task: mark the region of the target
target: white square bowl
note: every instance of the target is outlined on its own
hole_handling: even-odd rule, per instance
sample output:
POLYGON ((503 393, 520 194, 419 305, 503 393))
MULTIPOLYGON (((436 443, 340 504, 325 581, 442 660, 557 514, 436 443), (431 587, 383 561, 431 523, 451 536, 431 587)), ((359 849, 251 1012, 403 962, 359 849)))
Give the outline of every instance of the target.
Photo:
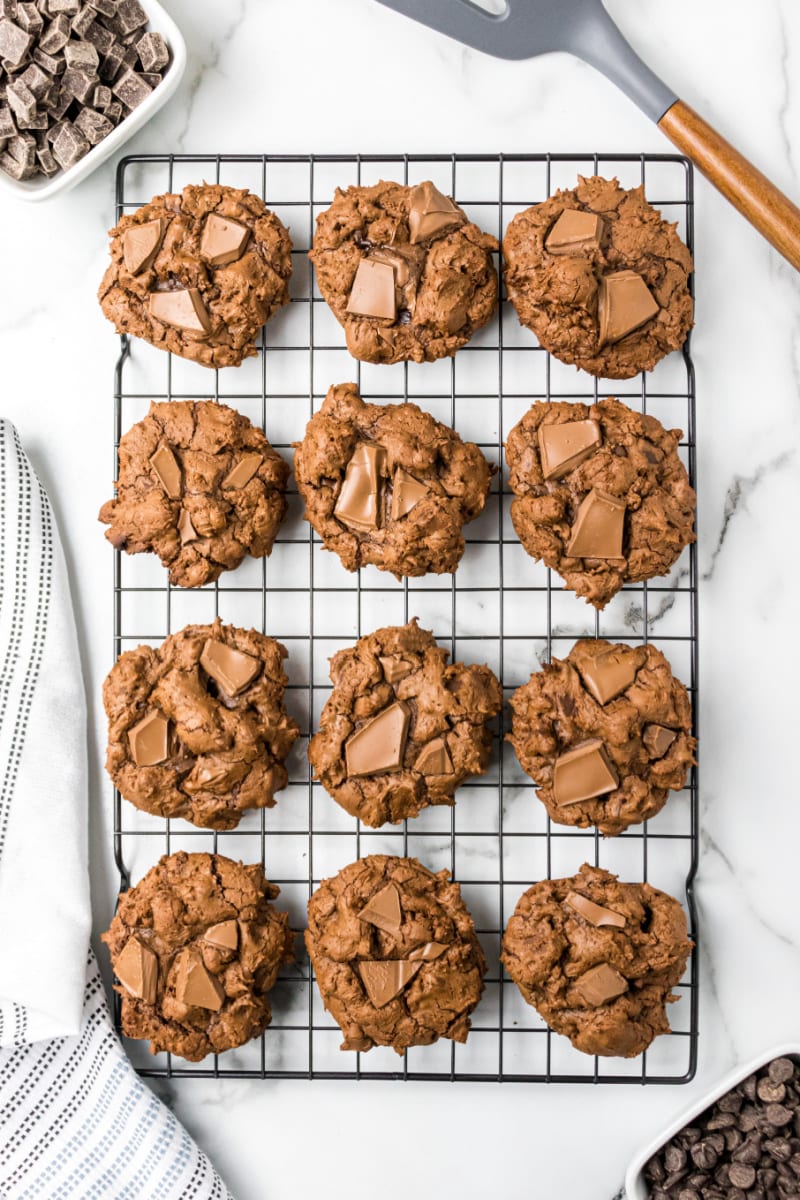
POLYGON ((148 15, 150 30, 162 34, 170 49, 170 62, 161 82, 146 99, 116 126, 112 132, 74 165, 51 178, 41 177, 20 181, 15 180, 0 170, 0 189, 22 200, 33 202, 47 200, 76 186, 111 156, 167 102, 178 87, 185 70, 187 57, 185 40, 171 17, 157 0, 139 0, 148 15))
POLYGON ((791 1043, 777 1046, 767 1050, 745 1064, 732 1069, 700 1099, 680 1113, 664 1132, 660 1134, 633 1159, 627 1171, 625 1179, 625 1200, 649 1200, 650 1190, 644 1175, 644 1169, 648 1161, 682 1129, 719 1099, 749 1076, 777 1058, 786 1057, 800 1063, 800 1043, 791 1043))

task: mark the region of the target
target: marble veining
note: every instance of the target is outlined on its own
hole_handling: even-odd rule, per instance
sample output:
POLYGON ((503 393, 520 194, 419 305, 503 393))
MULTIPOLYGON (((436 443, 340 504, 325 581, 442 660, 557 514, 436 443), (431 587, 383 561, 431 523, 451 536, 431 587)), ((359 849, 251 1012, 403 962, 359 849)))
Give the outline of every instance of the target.
MULTIPOLYGON (((800 961, 795 895, 800 823, 796 777, 796 596, 800 587, 795 521, 800 502, 800 280, 701 179, 696 180, 697 322, 692 345, 697 368, 702 732, 703 742, 701 864, 695 889, 702 916, 700 1066, 695 1082, 679 1088, 518 1087, 185 1080, 156 1086, 203 1144, 240 1200, 381 1195, 382 1200, 406 1200, 409 1179, 396 1169, 398 1140, 412 1130, 408 1149, 419 1194, 512 1200, 593 1200, 614 1195, 631 1154, 734 1063, 783 1038, 796 1038, 800 961)), ((165 0, 189 42, 190 66, 175 100, 129 146, 130 151, 308 151, 575 150, 669 151, 661 134, 596 72, 562 55, 504 65, 421 30, 368 0, 229 0, 225 5, 165 0)), ((43 207, 0 200, 4 288, 0 308, 0 354, 5 371, 0 412, 14 421, 54 502, 71 569, 89 697, 93 789, 92 868, 97 929, 108 921, 114 888, 108 795, 101 769, 104 734, 99 688, 111 658, 111 556, 95 517, 112 480, 112 375, 117 345, 94 300, 106 253, 103 232, 113 221, 113 161, 75 192, 43 207)), ((728 0, 722 22, 718 7, 685 0, 608 0, 615 18, 654 69, 797 198, 800 148, 800 8, 789 0, 754 6, 751 0, 728 0)), ((660 606, 647 616, 654 633, 668 612, 660 606)), ((630 629, 641 628, 642 612, 626 613, 630 629)))

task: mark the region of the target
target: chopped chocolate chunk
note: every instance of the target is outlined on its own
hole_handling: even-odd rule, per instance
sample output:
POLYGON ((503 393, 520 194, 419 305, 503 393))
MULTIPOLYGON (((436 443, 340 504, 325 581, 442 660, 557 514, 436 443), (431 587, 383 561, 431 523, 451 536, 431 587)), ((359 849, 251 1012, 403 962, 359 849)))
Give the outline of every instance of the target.
POLYGON ((90 73, 96 73, 99 66, 99 54, 97 48, 89 42, 77 41, 69 41, 64 49, 64 55, 68 67, 81 69, 90 73))
POLYGON ((27 122, 35 118, 37 105, 36 99, 21 78, 16 78, 6 86, 6 98, 18 125, 24 126, 27 122))
POLYGON ((559 478, 571 472, 596 451, 602 445, 602 438, 599 422, 591 419, 554 424, 544 423, 538 427, 538 442, 543 476, 546 480, 559 478))
POLYGON ((161 245, 166 229, 166 222, 158 218, 150 221, 130 226, 123 235, 123 256, 126 269, 134 276, 151 266, 161 245))
POLYGON ((182 490, 181 471, 180 466, 171 448, 166 442, 162 441, 149 460, 152 467, 164 491, 169 498, 176 499, 181 498, 182 490))
POLYGON ((36 100, 40 100, 48 93, 54 82, 51 76, 34 63, 30 63, 22 74, 18 77, 20 82, 24 83, 36 100))
POLYGON ((153 950, 134 935, 127 942, 114 963, 115 975, 129 994, 149 1004, 154 1004, 156 1000, 158 979, 158 958, 153 950))
POLYGON ((409 203, 409 241, 415 244, 452 231, 465 223, 465 218, 459 209, 451 199, 440 192, 429 180, 412 188, 409 203))
POLYGON ((113 84, 112 90, 122 103, 132 110, 140 104, 152 93, 152 89, 142 78, 129 68, 113 84))
POLYGON ((607 963, 602 963, 587 971, 580 977, 575 986, 577 990, 586 1003, 594 1007, 599 1007, 627 992, 628 988, 627 980, 615 969, 607 963))
POLYGON ((63 123, 62 119, 75 100, 70 93, 59 87, 57 91, 53 92, 47 106, 50 117, 54 122, 48 131, 47 140, 53 143, 63 123))
POLYGON ((86 103, 93 92, 97 82, 97 78, 94 72, 75 67, 67 67, 61 78, 61 84, 64 90, 69 93, 82 104, 86 103))
POLYGON ((377 1008, 382 1008, 398 995, 410 983, 422 966, 422 961, 398 960, 386 960, 382 961, 362 961, 358 965, 360 975, 371 1003, 377 1008))
POLYGON ((33 37, 10 19, 5 18, 0 21, 0 57, 13 67, 18 66, 22 63, 33 41, 33 37))
POLYGON ((422 962, 434 961, 440 957, 446 952, 448 948, 446 944, 434 942, 429 942, 422 946, 415 949, 408 954, 409 961, 424 961, 422 962))
POLYGON ((48 10, 51 16, 55 16, 62 14, 68 17, 72 17, 78 13, 80 8, 80 0, 48 0, 48 10))
POLYGON ((85 5, 73 19, 71 23, 71 31, 77 37, 83 39, 94 24, 96 13, 89 5, 85 5))
POLYGON ((394 321, 396 316, 395 274, 392 266, 367 257, 359 262, 347 305, 347 312, 354 315, 386 319, 394 321))
POLYGON ((229 919, 211 926, 205 931, 204 940, 221 949, 234 951, 238 948, 239 933, 237 920, 229 919))
POLYGON ((587 897, 575 892, 569 892, 565 899, 565 903, 592 925, 596 927, 610 926, 624 929, 626 925, 626 919, 624 915, 594 902, 587 897))
POLYGON ((553 790, 556 806, 562 807, 578 803, 614 791, 619 785, 618 775, 600 738, 589 739, 556 758, 553 773, 553 790))
POLYGON ((17 130, 10 108, 6 105, 0 105, 0 139, 7 139, 12 137, 16 134, 17 130))
POLYGON ((43 30, 44 21, 42 16, 35 3, 22 2, 18 4, 16 14, 16 24, 27 33, 35 37, 43 30))
POLYGON ((397 520, 405 516, 414 509, 417 504, 429 494, 430 490, 427 485, 419 481, 401 467, 397 467, 392 480, 391 520, 397 520))
POLYGON ((117 4, 116 0, 88 0, 89 6, 99 13, 105 16, 113 17, 116 14, 117 4))
POLYGON ((137 766, 153 766, 165 761, 169 756, 169 722, 160 712, 151 711, 128 731, 128 737, 131 755, 137 766))
MULTIPOLYGON (((125 54, 124 48, 116 42, 112 42, 111 46, 104 56, 101 63, 99 73, 100 77, 108 82, 116 81, 122 67, 125 54)), ((98 48, 102 54, 102 48, 98 47, 98 48)))
POLYGON ((90 147, 88 141, 82 133, 69 121, 64 121, 52 145, 52 153, 59 164, 63 169, 67 169, 84 156, 90 147))
POLYGON ((32 60, 52 77, 60 75, 65 68, 65 61, 63 57, 59 56, 57 57, 47 53, 38 46, 32 50, 31 56, 32 60))
POLYGON ((197 541, 199 537, 192 523, 189 513, 183 508, 181 508, 177 523, 177 529, 182 546, 197 541))
POLYGON ((374 717, 364 723, 345 743, 345 752, 347 773, 350 778, 399 771, 402 765, 411 711, 403 701, 397 701, 384 709, 374 717))
POLYGON ((115 43, 113 33, 95 21, 84 36, 86 41, 93 45, 97 48, 99 55, 105 57, 115 43))
POLYGON ((379 661, 382 667, 385 679, 392 684, 398 682, 409 675, 414 669, 413 664, 402 658, 393 656, 387 657, 379 656, 379 661))
POLYGON ((50 178, 58 172, 59 168, 58 164, 49 149, 45 147, 37 149, 36 156, 41 172, 50 178))
POLYGON ((400 899, 397 889, 394 884, 389 883, 377 892, 358 914, 360 920, 365 921, 390 934, 395 935, 399 932, 402 922, 400 899))
POLYGON ((677 731, 657 724, 649 724, 644 728, 642 740, 645 747, 653 759, 660 759, 665 755, 677 738, 677 731))
POLYGON ((160 72, 169 64, 169 50, 163 37, 155 32, 147 32, 136 42, 136 46, 140 62, 144 72, 160 72))
POLYGON ((123 118, 124 114, 123 107, 120 102, 115 100, 106 108, 105 113, 106 117, 115 125, 119 123, 123 118))
POLYGON ((261 670, 261 664, 258 659, 221 641, 210 639, 205 643, 200 659, 200 664, 206 672, 218 685, 227 696, 233 697, 237 696, 252 683, 261 670))
POLYGON ((569 557, 582 558, 615 559, 622 557, 626 503, 594 487, 581 502, 572 529, 571 538, 566 550, 569 557))
POLYGON ((70 36, 70 24, 68 18, 61 13, 49 23, 39 41, 39 49, 51 55, 56 55, 63 50, 70 36))
POLYGON ((551 255, 580 255, 587 252, 592 253, 599 250, 605 231, 605 223, 602 217, 596 214, 577 209, 566 209, 556 221, 545 239, 545 248, 551 255))
POLYGON ((334 514, 342 524, 364 532, 377 529, 380 525, 380 508, 379 504, 381 481, 386 469, 386 452, 383 446, 362 442, 357 445, 347 466, 340 493, 334 508, 334 514))
POLYGON ((74 124, 85 136, 91 145, 97 145, 113 130, 113 126, 106 116, 85 106, 74 119, 74 124))
POLYGON ((115 20, 123 34, 128 34, 146 25, 148 20, 146 11, 137 0, 119 0, 114 15, 115 20))
POLYGON ((453 774, 453 764, 443 737, 436 737, 426 744, 420 752, 414 765, 416 769, 426 776, 453 774))
POLYGON ((231 469, 222 481, 222 487, 240 489, 246 486, 256 473, 264 459, 257 453, 248 453, 243 456, 231 469))
POLYGON ((602 707, 624 692, 634 683, 638 670, 644 665, 646 655, 641 648, 628 650, 617 647, 599 654, 583 654, 576 663, 586 689, 602 707))
POLYGON ((7 174, 16 180, 21 181, 31 177, 35 172, 35 167, 19 160, 15 158, 5 150, 0 155, 0 168, 7 174))
POLYGON ((34 166, 37 145, 34 137, 28 133, 21 133, 9 139, 7 148, 10 155, 26 167, 34 166))
POLYGON ((644 325, 659 312, 659 305, 640 275, 631 270, 623 270, 601 278, 598 295, 599 348, 615 343, 644 325))
POLYGON ((189 1007, 198 1007, 216 1012, 221 1009, 225 998, 225 991, 217 979, 206 968, 202 960, 197 952, 187 948, 182 951, 178 964, 175 982, 175 995, 178 1002, 189 1007))
POLYGON ((112 102, 112 91, 105 85, 98 84, 95 88, 92 99, 92 106, 96 109, 106 109, 112 102))
POLYGON ((145 82, 151 89, 155 89, 162 81, 163 76, 160 73, 139 71, 137 72, 138 78, 145 82))
POLYGON ((211 332, 212 326, 211 320, 198 289, 190 288, 167 291, 154 292, 149 295, 149 311, 151 316, 162 323, 187 332, 205 336, 211 332))
POLYGON ((216 213, 210 213, 204 224, 200 244, 200 256, 213 267, 227 266, 240 258, 250 237, 250 231, 244 226, 228 218, 223 217, 216 213))

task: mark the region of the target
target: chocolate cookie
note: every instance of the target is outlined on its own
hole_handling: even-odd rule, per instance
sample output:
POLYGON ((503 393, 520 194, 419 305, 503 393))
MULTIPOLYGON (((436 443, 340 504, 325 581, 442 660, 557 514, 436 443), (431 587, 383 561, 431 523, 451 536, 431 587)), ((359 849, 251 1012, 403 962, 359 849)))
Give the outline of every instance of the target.
POLYGON ((687 545, 695 541, 693 528, 696 497, 678 453, 681 430, 666 430, 655 417, 635 412, 611 397, 592 405, 537 402, 511 431, 505 447, 511 488, 516 497, 511 506, 512 523, 525 550, 561 575, 569 588, 601 610, 625 583, 642 581, 667 573, 687 545))
POLYGON ((553 197, 514 216, 503 239, 506 289, 521 322, 535 333, 541 345, 562 361, 604 378, 627 379, 644 370, 651 370, 660 359, 683 344, 693 324, 693 303, 688 285, 694 262, 675 228, 647 203, 642 186, 626 192, 613 180, 580 177, 577 189, 558 191, 553 197))
POLYGON ((103 312, 119 332, 138 336, 158 347, 213 368, 240 364, 244 358, 256 354, 255 337, 266 321, 288 302, 292 243, 287 230, 260 198, 244 189, 205 184, 185 187, 182 193, 160 195, 132 214, 124 215, 110 233, 111 261, 97 293, 103 312))
POLYGON ((455 571, 466 546, 461 527, 482 513, 494 470, 474 443, 463 442, 456 432, 413 404, 381 405, 363 403, 354 384, 332 385, 320 410, 310 419, 303 441, 295 445, 295 479, 306 506, 305 517, 322 539, 326 548, 338 554, 345 568, 352 571, 370 563, 399 577, 455 571))
POLYGON ((686 916, 677 900, 645 883, 620 883, 610 872, 584 864, 575 877, 535 883, 520 899, 504 933, 501 960, 526 1001, 536 1009, 551 1029, 568 1037, 576 1048, 591 1055, 634 1057, 643 1052, 657 1035, 670 1031, 664 1005, 678 998, 670 994, 683 975, 692 944, 688 939, 686 916))
POLYGON ((471 917, 461 897, 458 883, 451 882, 447 870, 434 874, 415 859, 372 854, 344 868, 332 879, 324 880, 308 902, 309 924, 304 937, 323 1002, 343 1031, 342 1050, 368 1051, 375 1045, 391 1046, 399 1055, 413 1045, 429 1045, 441 1037, 465 1043, 470 1027, 469 1017, 481 998, 486 962, 471 917))
POLYGON ((217 854, 179 852, 162 858, 136 886, 120 895, 118 910, 102 940, 108 945, 121 999, 122 1030, 128 1037, 150 1039, 151 1053, 167 1051, 193 1062, 238 1046, 261 1034, 272 1021, 268 996, 282 964, 293 960, 293 936, 286 913, 277 911, 270 903, 281 890, 266 880, 260 864, 244 865, 217 854))
POLYGON ((159 648, 142 645, 121 655, 104 682, 103 698, 110 729, 105 768, 124 798, 146 812, 165 817, 183 817, 198 826, 221 830, 234 829, 247 809, 274 807, 274 793, 286 786, 288 776, 283 764, 300 730, 285 710, 284 691, 288 681, 281 664, 287 653, 280 643, 253 630, 239 629, 216 620, 213 625, 190 625, 167 638, 159 648))
POLYGON ((613 835, 660 812, 670 790, 681 790, 694 759, 695 740, 691 735, 691 704, 685 687, 675 679, 664 655, 650 643, 634 648, 601 640, 578 640, 565 660, 556 659, 532 675, 528 683, 517 689, 510 701, 514 713, 510 740, 525 771, 537 783, 537 792, 553 822, 585 828, 594 824, 604 835, 613 835))
POLYGON ((454 790, 468 777, 486 772, 493 739, 487 723, 501 710, 502 694, 499 682, 487 666, 456 664, 447 665, 448 652, 438 647, 432 633, 418 628, 415 618, 405 626, 384 628, 359 639, 355 646, 336 653, 331 660, 332 693, 323 709, 319 731, 312 737, 307 754, 316 776, 341 807, 371 827, 412 817, 429 805, 453 804, 454 790))
POLYGON ((290 468, 272 448, 262 431, 234 409, 211 401, 177 401, 151 404, 148 415, 124 434, 119 445, 118 497, 103 504, 98 520, 111 526, 105 535, 115 548, 130 553, 154 551, 169 570, 171 584, 185 587, 199 587, 218 578, 223 570, 236 568, 248 553, 257 558, 269 555, 288 506, 284 495, 290 468))
POLYGON ((491 253, 499 248, 495 238, 482 232, 452 200, 442 194, 428 181, 409 188, 389 181, 372 186, 337 189, 333 205, 318 216, 311 259, 314 263, 320 291, 345 331, 348 349, 355 358, 374 363, 424 362, 452 355, 492 318, 497 305, 498 281, 491 253))

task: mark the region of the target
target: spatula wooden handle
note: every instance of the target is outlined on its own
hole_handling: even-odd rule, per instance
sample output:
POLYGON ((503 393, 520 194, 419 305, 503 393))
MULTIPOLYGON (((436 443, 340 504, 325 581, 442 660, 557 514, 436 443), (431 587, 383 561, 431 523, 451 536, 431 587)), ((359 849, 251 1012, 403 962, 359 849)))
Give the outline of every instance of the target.
POLYGON ((686 154, 709 180, 796 269, 800 270, 800 209, 687 104, 679 100, 664 113, 658 123, 660 128, 682 152, 686 154))

